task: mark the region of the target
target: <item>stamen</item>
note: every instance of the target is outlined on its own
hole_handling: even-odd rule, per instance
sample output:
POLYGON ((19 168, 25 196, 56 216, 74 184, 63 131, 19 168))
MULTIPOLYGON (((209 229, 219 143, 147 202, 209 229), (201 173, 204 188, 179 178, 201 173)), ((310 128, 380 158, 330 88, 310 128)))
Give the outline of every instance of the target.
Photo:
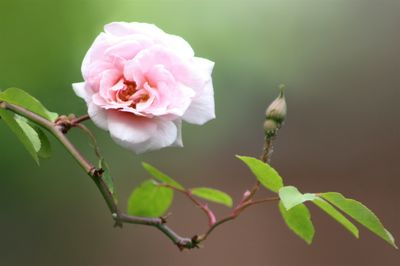
POLYGON ((131 96, 136 92, 137 86, 136 82, 135 81, 131 81, 125 80, 124 83, 126 85, 124 89, 118 91, 118 95, 120 99, 124 101, 128 101, 131 96))

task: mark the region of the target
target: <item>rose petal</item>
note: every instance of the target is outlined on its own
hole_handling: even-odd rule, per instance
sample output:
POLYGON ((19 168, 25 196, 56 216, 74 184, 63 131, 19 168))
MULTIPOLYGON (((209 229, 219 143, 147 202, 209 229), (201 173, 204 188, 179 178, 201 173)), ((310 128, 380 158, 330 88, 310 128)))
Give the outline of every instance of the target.
POLYGON ((106 33, 111 34, 115 36, 123 36, 135 34, 141 34, 151 36, 159 36, 165 34, 164 31, 163 31, 153 24, 134 22, 126 23, 128 22, 113 22, 104 26, 104 29, 106 33))
POLYGON ((113 140, 120 145, 137 153, 142 153, 146 151, 159 149, 170 145, 176 142, 178 135, 178 129, 175 123, 171 121, 166 121, 155 118, 151 119, 138 117, 133 115, 115 111, 109 111, 108 116, 108 127, 113 140))
POLYGON ((92 102, 88 103, 88 114, 93 122, 94 122, 94 124, 104 130, 108 130, 108 121, 107 110, 101 108, 92 102))
POLYGON ((177 128, 177 131, 178 135, 174 143, 171 144, 171 147, 183 147, 182 134, 182 121, 179 119, 178 119, 174 121, 174 122, 177 128))
POLYGON ((191 104, 185 113, 182 118, 187 122, 194 124, 202 125, 208 121, 215 118, 214 92, 213 89, 212 80, 210 79, 205 85, 203 91, 198 92, 194 99, 193 99, 191 104))
POLYGON ((85 82, 82 82, 78 83, 73 83, 72 86, 74 91, 77 96, 83 99, 87 102, 90 101, 91 95, 92 97, 93 93, 91 89, 87 87, 85 82))

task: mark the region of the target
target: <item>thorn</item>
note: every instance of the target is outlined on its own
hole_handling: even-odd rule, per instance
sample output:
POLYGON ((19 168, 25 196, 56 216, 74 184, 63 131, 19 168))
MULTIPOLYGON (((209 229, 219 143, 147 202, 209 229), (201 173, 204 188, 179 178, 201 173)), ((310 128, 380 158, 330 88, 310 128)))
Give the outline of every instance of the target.
POLYGON ((103 174, 106 171, 102 168, 98 168, 94 167, 89 171, 89 175, 91 175, 93 177, 102 178, 103 174))
POLYGON ((123 227, 123 223, 118 219, 118 214, 116 213, 112 213, 112 218, 113 218, 115 222, 114 224, 114 228, 117 227, 121 228, 123 227))
POLYGON ((161 220, 162 224, 163 224, 167 223, 167 219, 172 215, 171 211, 170 213, 167 213, 166 215, 159 217, 161 220))

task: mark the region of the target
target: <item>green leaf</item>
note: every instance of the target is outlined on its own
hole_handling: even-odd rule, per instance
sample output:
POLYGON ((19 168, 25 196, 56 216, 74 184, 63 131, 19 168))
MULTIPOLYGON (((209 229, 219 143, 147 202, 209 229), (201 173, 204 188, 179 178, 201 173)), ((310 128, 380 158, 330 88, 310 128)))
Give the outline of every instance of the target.
POLYGON ((330 204, 324 200, 320 198, 316 198, 316 199, 312 201, 313 203, 329 215, 339 223, 342 225, 357 238, 359 238, 359 232, 356 226, 351 222, 337 210, 330 204))
POLYGON ((330 192, 326 193, 322 193, 320 196, 325 199, 331 203, 339 209, 344 212, 371 231, 386 241, 391 245, 396 248, 395 240, 388 230, 385 229, 383 225, 379 219, 374 213, 361 203, 355 200, 345 198, 342 194, 334 192, 330 192))
POLYGON ((184 190, 184 187, 180 184, 167 175, 162 172, 149 164, 144 162, 142 162, 142 165, 146 171, 156 179, 161 182, 169 185, 180 190, 184 190))
POLYGON ((301 238, 307 242, 305 243, 311 244, 315 233, 314 227, 312 223, 310 213, 307 207, 303 204, 299 204, 287 211, 281 201, 279 207, 281 214, 288 227, 296 234, 301 238))
POLYGON ((14 115, 14 118, 17 123, 28 138, 32 144, 34 148, 35 152, 39 152, 41 148, 41 142, 37 132, 33 129, 31 125, 29 124, 27 119, 18 115, 14 115))
POLYGON ((33 128, 37 133, 40 140, 41 145, 40 149, 37 153, 39 157, 45 159, 50 158, 52 151, 50 142, 47 136, 43 131, 42 129, 37 126, 31 125, 33 128))
POLYGON ((268 189, 274 192, 278 193, 279 189, 283 186, 283 182, 281 177, 277 172, 277 171, 267 164, 255 158, 246 156, 239 156, 237 155, 236 157, 243 161, 250 169, 256 177, 261 184, 268 189))
POLYGON ((16 88, 10 88, 6 90, 1 92, 0 93, 0 101, 4 101, 13 104, 23 107, 30 111, 39 115, 51 121, 55 121, 59 114, 52 112, 48 111, 38 100, 26 92, 20 89, 16 88))
POLYGON ((105 159, 100 159, 99 162, 99 167, 105 171, 102 174, 102 178, 103 180, 113 197, 115 202, 117 203, 118 201, 117 193, 116 192, 113 179, 110 173, 110 171, 108 165, 104 160, 105 159))
POLYGON ((200 187, 198 188, 194 188, 190 190, 192 194, 196 196, 204 199, 210 201, 222 204, 227 206, 228 207, 232 207, 233 203, 232 198, 227 194, 226 193, 216 189, 208 188, 204 187, 200 187))
POLYGON ((279 191, 279 196, 285 208, 288 210, 296 206, 297 205, 307 201, 311 201, 316 199, 318 197, 314 194, 307 193, 305 194, 300 193, 296 187, 292 186, 284 186, 286 187, 282 187, 279 191))
POLYGON ((17 137, 26 149, 36 162, 39 165, 39 159, 37 153, 40 149, 40 140, 36 132, 25 121, 14 114, 0 108, 0 116, 2 119, 17 137))
POLYGON ((129 198, 128 205, 128 214, 137 216, 154 217, 159 217, 163 215, 167 210, 171 204, 173 199, 173 190, 165 187, 159 186, 152 180, 145 181, 138 187, 133 191, 129 198))

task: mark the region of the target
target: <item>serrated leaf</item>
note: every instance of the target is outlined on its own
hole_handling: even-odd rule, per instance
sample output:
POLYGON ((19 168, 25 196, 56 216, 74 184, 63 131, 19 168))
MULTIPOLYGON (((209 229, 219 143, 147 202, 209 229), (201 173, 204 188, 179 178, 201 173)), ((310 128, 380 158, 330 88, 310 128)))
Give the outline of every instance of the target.
POLYGON ((282 187, 279 191, 279 196, 283 204, 287 210, 288 210, 294 207, 299 204, 303 203, 307 201, 311 201, 317 198, 318 197, 314 194, 307 193, 305 194, 300 193, 298 189, 296 187, 292 186, 284 186, 286 187, 282 187))
POLYGON ((100 161, 99 159, 99 167, 105 171, 102 174, 102 178, 108 189, 112 195, 115 202, 117 203, 118 201, 117 193, 116 192, 113 179, 110 172, 108 165, 104 160, 105 159, 101 159, 100 161))
POLYGON ((57 113, 51 112, 46 109, 39 100, 38 100, 23 90, 16 88, 9 88, 4 91, 0 92, 0 101, 4 101, 13 104, 23 107, 30 111, 39 115, 51 121, 55 121, 59 115, 57 113))
POLYGON ((279 209, 283 218, 287 225, 292 231, 309 244, 311 244, 315 233, 315 230, 311 220, 311 216, 309 211, 307 207, 303 204, 299 204, 287 211, 282 202, 279 202, 279 209))
POLYGON ((165 187, 159 186, 152 180, 146 180, 142 184, 133 191, 129 198, 128 205, 128 214, 137 216, 152 217, 160 217, 167 211, 171 204, 173 199, 173 190, 165 187))
POLYGON ((37 153, 40 149, 40 140, 36 132, 25 122, 21 119, 18 120, 14 114, 5 110, 0 109, 0 116, 2 119, 17 137, 29 153, 33 158, 38 165, 39 163, 39 159, 37 153))
POLYGON ((31 125, 33 128, 37 133, 40 140, 41 145, 40 149, 37 153, 40 158, 46 159, 51 157, 52 150, 51 149, 51 145, 49 140, 47 136, 43 131, 42 129, 37 126, 31 125))
POLYGON ((180 184, 167 175, 151 165, 147 163, 143 162, 142 161, 142 165, 146 171, 156 179, 161 182, 169 185, 180 190, 184 190, 184 187, 180 184))
POLYGON ((379 219, 374 213, 361 203, 355 200, 346 198, 341 194, 336 192, 328 192, 320 194, 320 196, 328 201, 342 211, 347 214, 372 232, 380 237, 386 241, 391 245, 396 248, 397 248, 395 241, 393 237, 387 229, 385 229, 383 225, 379 219))
POLYGON ((232 198, 226 193, 216 189, 208 188, 204 187, 200 187, 198 188, 194 188, 190 190, 192 194, 198 197, 202 198, 206 200, 225 205, 228 207, 232 207, 233 203, 232 198))
POLYGON ((351 222, 337 210, 330 204, 324 200, 320 198, 316 198, 316 199, 312 201, 313 203, 325 212, 335 220, 342 225, 357 238, 359 238, 359 231, 355 225, 351 222))
POLYGON ((241 156, 237 155, 236 157, 243 161, 250 169, 252 172, 263 186, 272 191, 278 193, 279 189, 283 186, 283 182, 281 177, 276 170, 269 165, 255 158, 246 156, 241 156))

